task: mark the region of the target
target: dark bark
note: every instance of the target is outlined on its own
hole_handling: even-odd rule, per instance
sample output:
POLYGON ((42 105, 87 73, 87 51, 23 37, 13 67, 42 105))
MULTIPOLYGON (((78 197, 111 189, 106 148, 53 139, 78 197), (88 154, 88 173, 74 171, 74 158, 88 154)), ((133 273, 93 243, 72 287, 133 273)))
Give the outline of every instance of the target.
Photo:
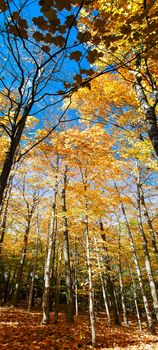
POLYGON ((18 148, 21 138, 25 125, 27 118, 32 107, 33 101, 27 106, 26 105, 23 115, 20 120, 21 121, 17 122, 20 111, 20 106, 17 107, 14 118, 14 124, 12 127, 12 131, 10 145, 8 151, 7 151, 5 160, 2 169, 0 177, 0 206, 2 205, 4 193, 5 189, 6 189, 9 177, 15 158, 18 148))
POLYGON ((34 261, 32 274, 31 281, 29 296, 28 301, 28 312, 32 311, 31 310, 32 303, 33 299, 34 287, 36 271, 37 259, 38 247, 39 231, 39 217, 37 214, 37 224, 36 239, 35 244, 34 257, 34 261))
POLYGON ((0 215, 1 219, 0 236, 0 254, 1 256, 3 242, 4 240, 6 229, 7 221, 7 217, 9 202, 11 194, 12 188, 12 186, 13 176, 10 176, 8 184, 5 190, 5 194, 4 198, 3 205, 1 208, 1 212, 0 215))
POLYGON ((61 248, 58 261, 57 272, 55 288, 55 302, 54 319, 54 323, 57 324, 58 322, 59 306, 59 302, 60 288, 61 272, 61 266, 63 251, 61 248))
POLYGON ((15 306, 16 306, 18 300, 19 290, 20 292, 21 281, 24 265, 26 257, 28 242, 28 238, 30 230, 32 217, 35 209, 36 203, 36 197, 34 197, 33 203, 31 209, 30 209, 28 204, 28 212, 27 223, 25 232, 24 237, 23 246, 21 254, 21 259, 20 257, 19 265, 17 269, 16 280, 12 298, 12 305, 15 306))
POLYGON ((144 88, 142 80, 143 79, 143 75, 141 71, 141 67, 142 61, 141 54, 137 54, 136 63, 136 70, 134 74, 135 76, 135 88, 136 94, 140 104, 142 110, 145 116, 145 123, 148 135, 155 151, 157 156, 158 156, 158 128, 156 111, 156 107, 158 103, 158 92, 155 80, 154 79, 151 72, 150 72, 146 61, 146 74, 148 81, 150 85, 151 92, 147 94, 147 90, 144 88), (151 94, 153 98, 153 103, 149 103, 149 98, 150 100, 151 94))

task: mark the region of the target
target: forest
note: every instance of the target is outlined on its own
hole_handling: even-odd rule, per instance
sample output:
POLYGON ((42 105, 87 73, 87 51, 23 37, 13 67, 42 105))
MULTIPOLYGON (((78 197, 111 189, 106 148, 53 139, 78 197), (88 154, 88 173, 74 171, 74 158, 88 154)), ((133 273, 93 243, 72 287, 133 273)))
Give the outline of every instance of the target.
POLYGON ((157 84, 158 70, 157 58, 158 40, 158 1, 150 0, 0 0, 0 174, 0 349, 38 350, 75 350, 79 349, 122 350, 158 350, 158 215, 157 211, 158 187, 158 88, 157 84))

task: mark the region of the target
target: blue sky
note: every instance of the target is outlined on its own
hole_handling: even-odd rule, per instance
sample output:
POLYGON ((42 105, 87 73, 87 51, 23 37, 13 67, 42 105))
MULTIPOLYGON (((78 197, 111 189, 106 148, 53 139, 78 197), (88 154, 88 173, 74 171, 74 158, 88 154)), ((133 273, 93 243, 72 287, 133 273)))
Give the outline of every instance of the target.
MULTIPOLYGON (((7 42, 4 32, 0 40, 1 51, 0 55, 1 67, 2 67, 1 72, 3 74, 3 78, 0 83, 0 88, 2 91, 5 87, 12 91, 18 91, 21 81, 21 72, 16 60, 18 53, 18 49, 21 57, 20 64, 24 72, 24 76, 25 84, 24 88, 26 97, 28 97, 32 87, 32 82, 34 75, 32 71, 34 68, 34 63, 31 62, 31 54, 27 53, 22 44, 21 41, 12 37, 11 42, 14 54, 11 55, 6 44, 7 42)), ((53 74, 52 78, 48 81, 46 85, 41 84, 38 93, 38 98, 40 98, 40 88, 41 90, 41 95, 47 92, 51 94, 42 98, 39 103, 35 104, 30 114, 35 114, 39 119, 39 127, 42 127, 45 118, 52 119, 52 116, 56 115, 61 115, 62 100, 58 105, 52 106, 48 106, 61 99, 61 96, 55 96, 58 92, 58 90, 63 90, 62 80, 72 83, 74 75, 78 73, 79 69, 78 63, 74 60, 71 60, 67 57, 65 57, 60 69, 53 74), (47 109, 44 108, 48 105, 47 109)), ((30 5, 25 8, 23 15, 30 23, 30 34, 32 35, 35 29, 35 25, 31 28, 31 18, 41 15, 40 8, 37 1, 30 2, 30 5)), ((53 70, 55 65, 58 60, 58 67, 61 63, 64 56, 59 54, 54 58, 55 64, 50 62, 47 66, 47 71, 45 74, 45 80, 47 72, 50 74, 51 66, 53 70)), ((77 33, 76 29, 73 29, 69 38, 68 45, 69 46, 73 45, 76 39, 77 33)), ((26 46, 32 53, 34 49, 34 45, 25 40, 26 46)), ((85 57, 82 61, 82 68, 89 68, 89 65, 85 57)), ((65 10, 58 14, 62 20, 69 13, 65 10)), ((61 48, 51 46, 51 52, 55 52, 61 48)), ((86 49, 81 44, 78 49, 84 53, 86 49)), ((33 55, 39 64, 39 58, 38 53, 33 55)), ((1 13, 1 24, 3 27, 3 13, 1 13)), ((75 49, 72 48, 65 53, 68 54, 75 49)), ((75 112, 71 112, 72 119, 75 117, 75 112)), ((74 13, 78 10, 74 7, 73 11, 74 13)), ((44 59, 48 58, 47 54, 44 54, 45 58, 44 59)), ((11 17, 7 14, 8 19, 11 17)), ((15 7, 13 10, 17 10, 15 7)))

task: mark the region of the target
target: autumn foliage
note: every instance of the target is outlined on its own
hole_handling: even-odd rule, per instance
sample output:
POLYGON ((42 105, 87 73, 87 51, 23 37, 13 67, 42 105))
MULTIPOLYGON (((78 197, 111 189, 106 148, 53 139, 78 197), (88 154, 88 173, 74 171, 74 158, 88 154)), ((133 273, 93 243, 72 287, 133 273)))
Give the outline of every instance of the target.
POLYGON ((158 244, 157 239, 158 225, 157 208, 158 136, 157 113, 158 95, 157 80, 158 76, 157 57, 158 33, 158 3, 152 0, 126 1, 119 0, 69 1, 62 0, 16 1, 0 0, 1 34, 0 67, 1 71, 0 84, 0 170, 0 301, 2 318, 0 324, 1 349, 83 349, 97 348, 104 349, 156 349, 156 337, 158 317, 158 244))

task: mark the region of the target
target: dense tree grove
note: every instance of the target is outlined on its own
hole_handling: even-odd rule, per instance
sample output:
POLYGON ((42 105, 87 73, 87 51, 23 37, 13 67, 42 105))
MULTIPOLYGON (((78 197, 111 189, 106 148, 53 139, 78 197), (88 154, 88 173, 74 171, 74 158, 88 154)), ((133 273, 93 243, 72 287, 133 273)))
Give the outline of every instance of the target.
POLYGON ((0 0, 1 34, 0 47, 0 109, 1 145, 0 164, 1 169, 0 182, 0 301, 2 306, 26 306, 29 313, 34 308, 42 309, 41 323, 47 326, 50 322, 50 312, 54 311, 54 324, 58 323, 59 312, 64 308, 66 315, 66 322, 73 323, 74 318, 88 310, 90 323, 92 347, 97 344, 96 320, 97 312, 105 311, 105 325, 130 325, 131 318, 136 319, 140 331, 146 325, 151 333, 155 335, 158 319, 158 217, 157 213, 158 131, 157 119, 158 91, 156 80, 158 73, 157 61, 158 29, 158 3, 152 0, 126 1, 83 0, 61 1, 36 0, 16 1, 0 0))

